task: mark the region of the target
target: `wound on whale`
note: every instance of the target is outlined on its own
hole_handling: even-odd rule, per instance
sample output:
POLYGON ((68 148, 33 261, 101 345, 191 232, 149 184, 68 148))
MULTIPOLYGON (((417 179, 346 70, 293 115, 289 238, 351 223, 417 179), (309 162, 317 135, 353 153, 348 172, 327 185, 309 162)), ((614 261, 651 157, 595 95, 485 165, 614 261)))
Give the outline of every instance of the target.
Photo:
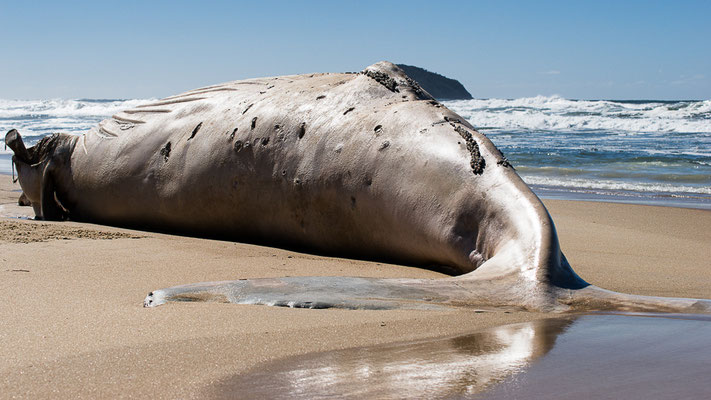
POLYGON ((441 104, 401 69, 390 62, 379 62, 356 74, 315 74, 242 80, 200 88, 117 113, 80 136, 57 133, 26 149, 18 132, 12 129, 6 136, 22 188, 38 219, 82 221, 288 246, 335 255, 391 261, 452 271, 452 277, 441 279, 378 279, 351 277, 284 277, 191 284, 153 291, 144 300, 146 307, 172 301, 211 301, 296 307, 370 309, 460 307, 521 309, 553 312, 603 310, 708 313, 711 309, 709 300, 658 298, 615 293, 590 285, 575 273, 561 251, 555 227, 548 211, 491 141, 468 122, 441 104))

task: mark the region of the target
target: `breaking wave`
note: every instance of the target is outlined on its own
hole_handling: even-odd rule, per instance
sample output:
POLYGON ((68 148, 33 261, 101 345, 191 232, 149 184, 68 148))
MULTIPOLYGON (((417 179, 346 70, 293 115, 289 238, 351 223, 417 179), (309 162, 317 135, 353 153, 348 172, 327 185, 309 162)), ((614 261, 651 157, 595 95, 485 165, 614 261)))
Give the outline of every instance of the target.
POLYGON ((529 98, 509 99, 479 99, 445 102, 449 108, 466 118, 480 129, 533 130, 563 131, 574 130, 599 130, 629 132, 633 134, 649 132, 670 132, 707 133, 711 131, 711 100, 699 101, 622 101, 600 100, 571 100, 555 96, 538 96, 529 98))
POLYGON ((28 139, 30 145, 46 135, 56 132, 75 134, 83 133, 104 119, 120 111, 151 102, 154 99, 137 99, 125 100, 103 99, 85 99, 71 100, 59 99, 37 100, 14 100, 0 99, 0 130, 3 134, 0 140, 4 140, 4 133, 11 129, 18 129, 24 137, 28 139))
POLYGON ((615 193, 615 196, 635 196, 639 194, 698 198, 703 197, 704 208, 708 207, 711 193, 711 100, 697 101, 657 101, 568 100, 555 95, 515 99, 480 99, 444 102, 448 107, 462 116, 494 142, 507 156, 524 180, 535 187, 556 188, 573 192, 615 193))

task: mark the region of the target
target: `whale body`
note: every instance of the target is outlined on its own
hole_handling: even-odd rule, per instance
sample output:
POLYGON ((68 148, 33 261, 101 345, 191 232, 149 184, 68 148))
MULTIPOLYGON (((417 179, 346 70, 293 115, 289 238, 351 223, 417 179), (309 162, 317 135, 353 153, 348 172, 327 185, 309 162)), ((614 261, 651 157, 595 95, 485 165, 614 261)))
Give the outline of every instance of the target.
POLYGON ((243 80, 197 89, 118 113, 81 136, 55 134, 26 150, 17 131, 9 132, 5 141, 13 150, 20 183, 38 218, 53 220, 65 219, 223 237, 278 245, 295 246, 336 255, 387 260, 448 270, 454 277, 436 280, 329 277, 258 279, 188 285, 151 292, 144 302, 149 307, 173 300, 206 300, 305 307, 384 308, 457 306, 518 308, 553 311, 601 309, 612 310, 709 312, 707 300, 653 298, 614 293, 592 286, 576 275, 560 250, 554 224, 547 210, 498 149, 472 125, 434 99, 392 62, 379 62, 358 73, 297 75, 243 80))

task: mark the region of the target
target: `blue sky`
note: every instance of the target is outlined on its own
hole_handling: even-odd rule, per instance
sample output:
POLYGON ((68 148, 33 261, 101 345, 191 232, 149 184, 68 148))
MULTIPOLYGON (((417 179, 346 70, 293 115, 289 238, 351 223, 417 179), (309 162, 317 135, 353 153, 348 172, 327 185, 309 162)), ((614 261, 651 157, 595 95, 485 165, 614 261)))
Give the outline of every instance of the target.
POLYGON ((253 77, 314 72, 357 71, 380 60, 417 65, 460 80, 475 97, 518 97, 557 94, 568 98, 647 99, 711 99, 711 1, 460 1, 283 1, 233 2, 91 1, 31 2, 0 0, 0 13, 3 23, 0 39, 0 98, 126 98, 161 97, 210 84, 253 77))

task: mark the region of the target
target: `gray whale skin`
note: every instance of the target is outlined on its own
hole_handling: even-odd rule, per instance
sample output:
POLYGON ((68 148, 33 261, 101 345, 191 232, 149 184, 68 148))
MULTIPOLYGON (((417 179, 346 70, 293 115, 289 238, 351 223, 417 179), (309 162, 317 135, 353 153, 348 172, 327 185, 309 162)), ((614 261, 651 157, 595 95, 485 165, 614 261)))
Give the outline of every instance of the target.
POLYGON ((151 292, 143 303, 150 307, 170 301, 215 301, 314 308, 428 308, 447 307, 505 308, 547 311, 615 310, 708 313, 711 309, 709 300, 658 298, 614 293, 588 284, 575 274, 561 252, 553 221, 543 204, 521 179, 496 147, 462 118, 439 103, 394 64, 380 61, 359 73, 298 75, 244 80, 198 89, 118 113, 81 136, 55 134, 26 149, 17 130, 8 131, 5 143, 12 148, 20 184, 39 219, 70 220, 212 235, 302 247, 333 254, 400 261, 404 263, 448 268, 455 276, 443 279, 382 279, 333 277, 269 278, 184 285, 151 292))

